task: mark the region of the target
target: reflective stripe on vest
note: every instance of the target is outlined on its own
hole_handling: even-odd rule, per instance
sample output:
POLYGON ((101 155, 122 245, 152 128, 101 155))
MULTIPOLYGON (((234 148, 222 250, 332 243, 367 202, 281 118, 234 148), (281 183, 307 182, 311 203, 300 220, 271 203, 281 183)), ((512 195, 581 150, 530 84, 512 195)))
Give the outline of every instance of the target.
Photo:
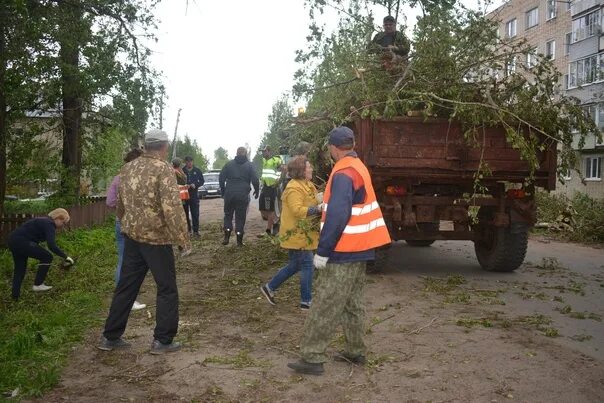
POLYGON ((276 157, 271 157, 271 158, 263 160, 263 167, 262 172, 261 179, 266 185, 271 186, 275 184, 280 178, 280 173, 278 169, 281 164, 280 158, 276 157), (278 161, 275 161, 275 158, 278 158, 278 161))
POLYGON ((331 182, 334 175, 339 171, 347 168, 351 168, 358 172, 362 178, 366 194, 366 199, 364 203, 351 206, 351 216, 335 248, 336 252, 359 252, 375 248, 390 243, 391 241, 389 234, 373 189, 369 173, 364 165, 358 158, 352 157, 345 157, 336 163, 333 169, 326 187, 324 198, 325 207, 321 220, 321 230, 323 227, 326 215, 329 211, 329 200, 331 196, 331 182))

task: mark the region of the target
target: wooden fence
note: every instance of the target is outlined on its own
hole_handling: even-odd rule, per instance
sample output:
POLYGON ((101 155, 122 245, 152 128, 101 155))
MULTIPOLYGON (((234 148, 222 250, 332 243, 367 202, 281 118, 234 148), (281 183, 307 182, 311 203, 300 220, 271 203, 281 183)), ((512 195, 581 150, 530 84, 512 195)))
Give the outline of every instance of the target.
MULTIPOLYGON (((104 223, 113 211, 113 210, 106 206, 104 197, 96 197, 90 199, 88 204, 77 206, 73 206, 67 209, 70 215, 70 223, 64 228, 68 230, 85 227, 89 227, 104 223)), ((8 214, 0 215, 0 246, 5 246, 10 233, 26 221, 32 218, 46 215, 42 213, 38 214, 25 213, 23 214, 8 214)))

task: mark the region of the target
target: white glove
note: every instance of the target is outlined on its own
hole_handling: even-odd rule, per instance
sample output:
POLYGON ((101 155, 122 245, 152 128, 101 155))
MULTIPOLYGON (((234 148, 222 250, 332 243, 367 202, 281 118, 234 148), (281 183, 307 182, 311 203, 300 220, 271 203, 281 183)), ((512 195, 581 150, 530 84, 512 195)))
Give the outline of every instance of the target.
POLYGON ((69 257, 66 257, 65 261, 65 265, 67 266, 71 266, 74 265, 75 262, 73 258, 69 257))
POLYGON ((328 257, 325 257, 315 254, 313 260, 314 267, 317 269, 321 269, 325 268, 329 259, 328 257))
POLYGON ((316 194, 316 198, 317 202, 322 204, 323 200, 323 192, 319 192, 316 194))
POLYGON ((318 203, 317 209, 320 211, 318 212, 322 212, 326 210, 326 205, 325 203, 321 203, 319 205, 318 203))

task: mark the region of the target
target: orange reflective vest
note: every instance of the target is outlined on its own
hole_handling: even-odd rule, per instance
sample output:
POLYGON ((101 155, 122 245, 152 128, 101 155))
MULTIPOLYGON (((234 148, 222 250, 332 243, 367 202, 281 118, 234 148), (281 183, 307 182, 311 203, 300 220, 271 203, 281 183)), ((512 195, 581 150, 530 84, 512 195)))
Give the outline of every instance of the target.
POLYGON ((179 191, 179 195, 181 200, 184 201, 189 200, 190 196, 189 194, 188 185, 178 185, 179 191))
POLYGON ((324 196, 325 207, 322 214, 321 223, 321 228, 323 227, 329 203, 332 179, 337 172, 343 169, 352 168, 362 177, 367 199, 361 204, 353 204, 350 218, 335 248, 335 252, 361 252, 391 243, 391 239, 387 228, 372 185, 370 176, 367 169, 360 159, 353 157, 344 157, 337 162, 333 169, 327 184, 324 196))

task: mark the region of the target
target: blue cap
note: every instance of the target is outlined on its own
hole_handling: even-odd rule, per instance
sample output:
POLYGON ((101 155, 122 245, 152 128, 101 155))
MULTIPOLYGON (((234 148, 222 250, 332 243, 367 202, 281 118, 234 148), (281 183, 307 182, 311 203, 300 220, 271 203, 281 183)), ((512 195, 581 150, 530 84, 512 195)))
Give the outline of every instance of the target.
POLYGON ((348 144, 354 144, 354 135, 353 131, 349 128, 344 126, 340 126, 332 130, 329 134, 329 138, 328 143, 335 146, 340 146, 348 144))

